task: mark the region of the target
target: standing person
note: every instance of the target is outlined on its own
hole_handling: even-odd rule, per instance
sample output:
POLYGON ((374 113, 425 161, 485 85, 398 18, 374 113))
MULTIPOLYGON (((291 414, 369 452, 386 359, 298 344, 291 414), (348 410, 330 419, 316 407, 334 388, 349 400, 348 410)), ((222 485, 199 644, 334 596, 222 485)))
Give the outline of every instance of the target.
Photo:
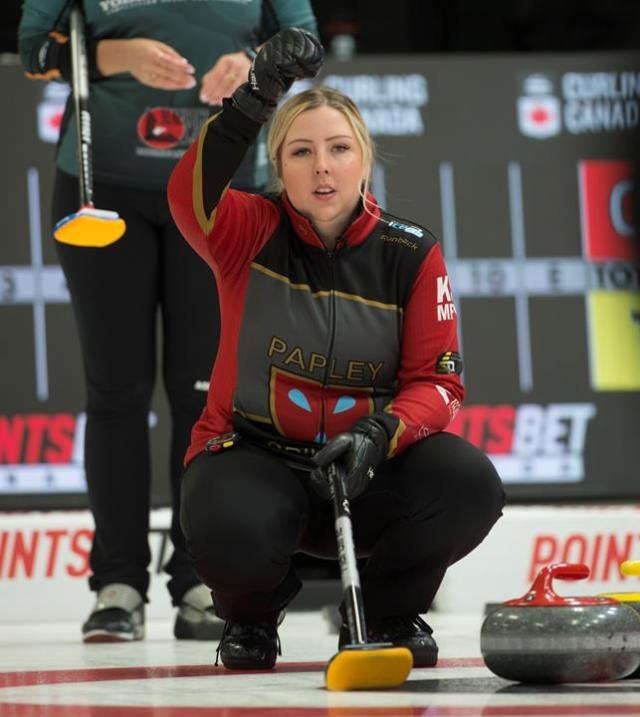
MULTIPOLYGON (((168 586, 173 605, 178 608, 174 632, 178 638, 214 639, 222 627, 213 614, 210 591, 202 585, 188 561, 179 521, 179 477, 192 426, 202 411, 219 332, 217 292, 209 271, 182 239, 167 206, 166 183, 172 169, 213 106, 245 80, 263 28, 275 20, 285 27, 294 24, 315 31, 315 23, 308 0, 246 0, 242 3, 219 0, 184 0, 167 3, 159 0, 84 0, 81 4, 87 23, 95 205, 117 211, 128 227, 124 237, 107 248, 89 249, 55 243, 68 286, 81 341, 87 395, 85 461, 89 501, 95 524, 89 585, 97 594, 96 604, 82 630, 85 642, 141 639, 144 634, 144 604, 147 600, 150 554, 148 540, 151 478, 148 417, 156 373, 156 326, 159 309, 162 322, 162 373, 171 413, 170 475, 173 512, 170 535, 175 549, 165 568, 171 577, 168 586)), ((70 80, 68 18, 72 3, 67 0, 25 0, 19 31, 19 46, 24 66, 31 77, 70 80)), ((57 153, 52 213, 53 223, 78 210, 78 169, 75 141, 75 120, 68 104, 57 153)), ((249 192, 261 189, 266 178, 266 161, 260 162, 261 142, 235 173, 234 184, 249 192)))
MULTIPOLYGON (((217 653, 228 669, 272 668, 279 648, 276 624, 301 586, 291 564, 296 551, 336 559, 336 542, 324 468, 336 460, 344 466, 358 555, 368 558, 361 579, 370 640, 408 646, 418 667, 436 664, 437 646, 420 614, 427 611, 448 567, 479 545, 499 516, 505 499, 501 482, 488 458, 461 438, 444 431, 463 400, 455 316, 449 280, 438 243, 426 229, 382 211, 368 190, 374 148, 359 110, 345 94, 323 87, 300 92, 281 107, 270 127, 268 150, 280 187, 273 197, 253 195, 226 188, 237 165, 294 80, 316 75, 323 55, 316 38, 298 29, 286 29, 265 44, 255 60, 249 78, 202 128, 199 138, 178 163, 169 182, 169 203, 183 235, 217 275, 223 329, 206 408, 193 431, 183 482, 182 523, 195 569, 212 591, 216 613, 227 622, 217 653)), ((350 639, 343 624, 340 646, 350 639)))

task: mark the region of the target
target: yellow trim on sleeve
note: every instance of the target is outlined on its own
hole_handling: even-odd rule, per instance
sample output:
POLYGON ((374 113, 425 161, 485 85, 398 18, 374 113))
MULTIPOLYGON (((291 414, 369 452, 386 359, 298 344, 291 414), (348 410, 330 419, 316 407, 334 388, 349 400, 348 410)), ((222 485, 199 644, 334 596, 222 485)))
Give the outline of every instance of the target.
POLYGON ((393 435, 389 444, 389 448, 387 453, 387 457, 390 458, 394 455, 397 449, 398 443, 400 438, 406 430, 406 426, 402 420, 398 419, 399 423, 397 428, 393 435))
MULTIPOLYGON (((202 149, 209 125, 217 119, 221 112, 214 115, 204 124, 199 133, 196 158, 193 171, 192 198, 194 213, 202 231, 207 235, 211 232, 215 223, 217 205, 208 217, 204 206, 203 191, 202 166, 202 149)), ((230 182, 225 188, 220 198, 220 202, 228 190, 230 182)))
POLYGON ((303 291, 310 293, 313 298, 322 298, 332 296, 386 310, 403 313, 403 309, 395 304, 388 304, 374 300, 367 299, 357 295, 334 290, 321 290, 314 292, 311 289, 310 285, 302 283, 293 283, 289 278, 270 269, 254 261, 250 266, 254 269, 267 276, 288 285, 291 289, 303 291))
MULTIPOLYGON (((398 425, 389 443, 389 446, 387 454, 387 458, 392 458, 396 451, 398 443, 400 438, 406 430, 406 426, 400 417, 396 416, 398 419, 398 425)), ((392 402, 383 408, 384 412, 385 412, 393 415, 392 402)))
POLYGON ((247 419, 255 422, 264 423, 269 425, 273 424, 272 420, 268 417, 264 417, 259 415, 253 414, 243 411, 238 408, 234 406, 233 410, 241 416, 247 419))

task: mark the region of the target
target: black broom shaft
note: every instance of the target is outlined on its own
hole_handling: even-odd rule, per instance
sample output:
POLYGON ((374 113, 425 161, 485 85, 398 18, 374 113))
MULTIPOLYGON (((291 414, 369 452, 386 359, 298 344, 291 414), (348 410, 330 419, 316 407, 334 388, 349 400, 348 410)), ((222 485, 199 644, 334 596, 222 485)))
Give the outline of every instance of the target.
POLYGON ((366 644, 366 627, 360 582, 356 559, 349 501, 346 495, 343 470, 336 464, 330 464, 328 471, 328 476, 332 486, 332 496, 335 520, 335 527, 344 603, 351 640, 351 644, 366 644))
POLYGON ((80 7, 74 7, 71 12, 70 20, 72 83, 72 88, 76 121, 76 132, 79 167, 79 189, 81 206, 93 204, 93 182, 92 159, 91 118, 89 110, 89 83, 84 20, 80 7))

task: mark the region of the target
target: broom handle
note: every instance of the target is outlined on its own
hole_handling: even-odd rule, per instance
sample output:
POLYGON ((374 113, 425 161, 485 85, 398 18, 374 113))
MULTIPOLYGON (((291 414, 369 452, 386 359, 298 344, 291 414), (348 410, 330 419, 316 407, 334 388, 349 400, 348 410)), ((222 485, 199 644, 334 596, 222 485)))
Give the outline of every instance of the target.
POLYGON ((71 63, 72 71, 72 87, 76 125, 77 148, 79 165, 79 184, 80 206, 93 206, 93 188, 91 118, 89 110, 89 84, 87 56, 85 38, 85 23, 81 9, 76 6, 71 10, 70 19, 71 63))
POLYGON ((344 472, 342 468, 333 462, 327 469, 327 475, 330 483, 335 517, 335 528, 342 585, 344 606, 346 611, 351 643, 355 645, 361 645, 367 643, 363 602, 354 544, 350 508, 344 485, 344 472))

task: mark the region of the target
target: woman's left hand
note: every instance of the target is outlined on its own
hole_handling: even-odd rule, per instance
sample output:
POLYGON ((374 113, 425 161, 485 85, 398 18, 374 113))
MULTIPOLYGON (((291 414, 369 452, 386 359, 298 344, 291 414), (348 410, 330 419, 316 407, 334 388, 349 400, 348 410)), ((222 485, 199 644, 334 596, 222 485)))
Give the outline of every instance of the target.
POLYGON ((200 100, 204 103, 211 105, 221 105, 223 97, 229 97, 237 87, 247 81, 251 62, 242 51, 222 55, 211 69, 203 76, 201 85, 200 100))

